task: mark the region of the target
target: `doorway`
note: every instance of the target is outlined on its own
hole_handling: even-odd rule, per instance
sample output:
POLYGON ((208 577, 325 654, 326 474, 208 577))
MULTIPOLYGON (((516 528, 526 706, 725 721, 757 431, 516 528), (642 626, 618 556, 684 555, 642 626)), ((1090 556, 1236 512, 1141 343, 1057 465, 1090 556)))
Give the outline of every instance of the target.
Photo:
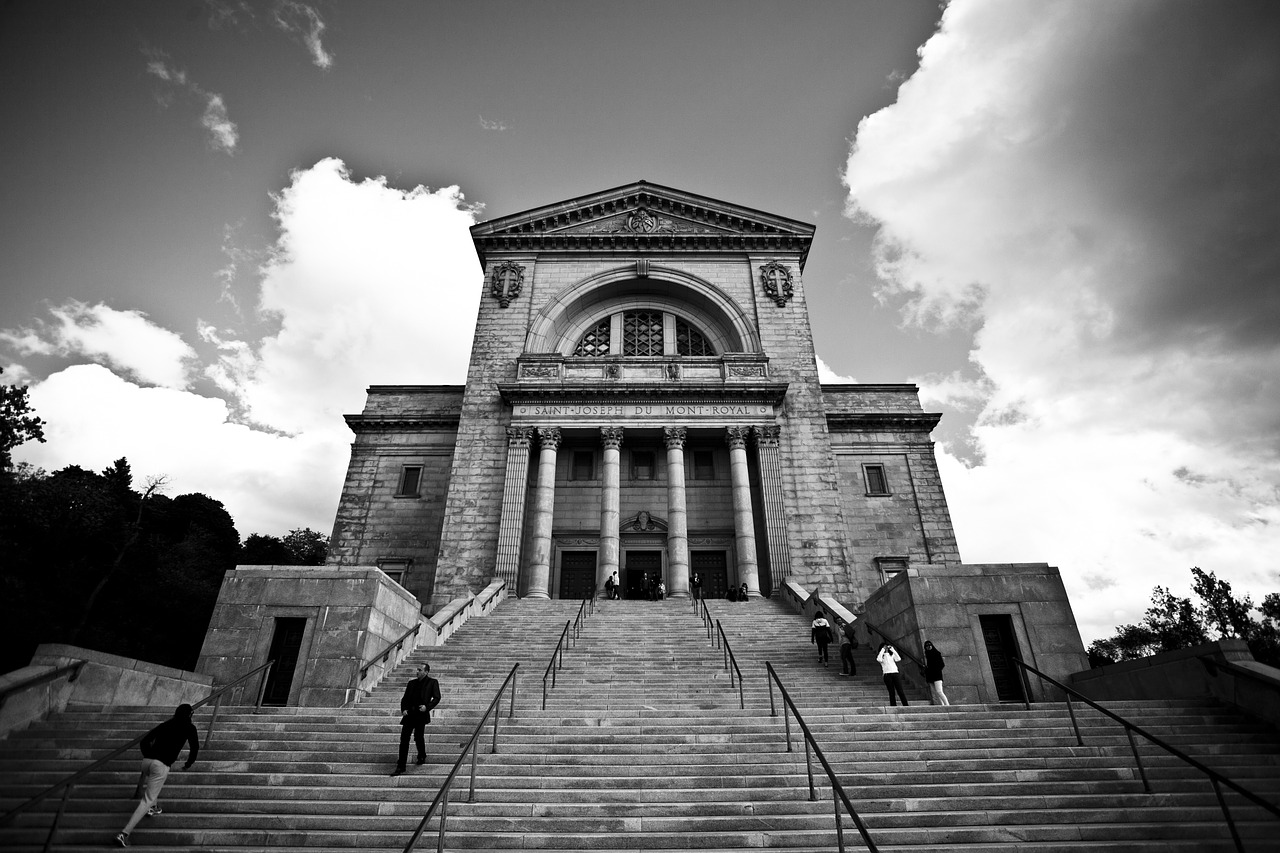
POLYGON ((1021 658, 1012 619, 1009 614, 979 615, 980 624, 998 700, 1003 701, 1025 701, 1024 682, 1020 669, 1012 661, 1013 657, 1021 658))
POLYGON ((264 705, 279 706, 287 706, 290 695, 306 625, 306 617, 276 617, 268 659, 276 662, 271 669, 264 690, 262 701, 264 705))
POLYGON ((690 551, 691 571, 700 575, 702 583, 702 596, 707 599, 722 599, 726 596, 728 588, 728 577, 726 553, 722 550, 716 551, 690 551))
POLYGON ((568 551, 561 553, 561 564, 558 597, 562 599, 580 600, 591 596, 594 592, 597 555, 595 551, 568 551))
POLYGON ((622 581, 624 597, 630 599, 649 599, 649 588, 655 587, 662 574, 662 551, 638 551, 630 550, 625 552, 625 564, 622 581))

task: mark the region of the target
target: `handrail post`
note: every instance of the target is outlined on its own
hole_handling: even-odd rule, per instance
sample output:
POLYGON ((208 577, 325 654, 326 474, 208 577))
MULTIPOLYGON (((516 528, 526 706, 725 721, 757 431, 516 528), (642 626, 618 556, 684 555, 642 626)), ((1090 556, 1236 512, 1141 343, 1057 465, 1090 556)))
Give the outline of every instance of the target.
POLYGON ((1070 693, 1066 693, 1066 704, 1075 733, 1077 738, 1078 746, 1084 745, 1080 729, 1072 704, 1070 693))
POLYGON ((838 849, 839 853, 844 853, 845 847, 839 800, 838 794, 833 785, 832 792, 837 837, 838 849))
POLYGON ((811 752, 811 748, 808 737, 805 738, 806 767, 809 787, 809 797, 810 801, 816 801, 816 792, 812 767, 811 752))
POLYGON ((491 750, 491 754, 498 754, 498 743, 499 725, 501 716, 500 711, 500 701, 497 710, 498 712, 493 715, 493 728, 491 750))
POLYGON ((1226 820, 1238 853, 1246 853, 1233 818, 1230 812, 1226 801, 1221 790, 1220 785, 1216 779, 1210 777, 1216 795, 1226 820))
POLYGON ((268 675, 275 664, 275 660, 271 660, 263 670, 259 680, 259 687, 255 704, 255 709, 261 710, 262 703, 265 693, 265 688, 268 675))
POLYGON ((71 792, 74 787, 74 783, 68 785, 64 788, 64 792, 54 816, 43 848, 42 853, 48 853, 52 845, 61 818, 64 812, 69 800, 71 792))
POLYGON ((1144 787, 1145 793, 1151 793, 1152 790, 1133 736, 1133 729, 1126 723, 1125 729, 1144 787))
POLYGON ((441 803, 440 824, 438 834, 437 853, 444 853, 444 844, 449 794, 451 783, 445 785, 441 803))
POLYGON ((508 717, 509 719, 514 717, 515 704, 516 700, 516 691, 518 674, 512 676, 511 690, 508 717))
POLYGON ((210 719, 208 723, 204 742, 206 746, 211 742, 216 720, 219 712, 223 697, 220 693, 216 699, 212 710, 210 719))
POLYGON ((478 750, 473 742, 471 750, 471 765, 469 787, 468 798, 468 802, 474 802, 475 798, 475 786, 478 762, 478 750))

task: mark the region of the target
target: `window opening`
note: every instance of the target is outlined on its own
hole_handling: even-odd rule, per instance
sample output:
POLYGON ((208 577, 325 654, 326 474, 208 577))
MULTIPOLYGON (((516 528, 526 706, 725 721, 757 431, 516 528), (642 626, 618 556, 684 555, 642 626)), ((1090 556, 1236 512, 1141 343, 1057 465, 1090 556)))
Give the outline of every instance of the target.
POLYGON ((663 317, 661 312, 641 311, 628 311, 623 314, 623 356, 663 356, 663 317))
POLYGON ((419 497, 422 471, 422 466, 414 465, 402 466, 399 485, 396 496, 419 497))
POLYGON ((631 458, 632 468, 631 475, 633 480, 655 480, 655 453, 651 451, 631 451, 631 458))
POLYGON ((704 335, 685 320, 676 318, 677 354, 685 356, 708 356, 715 355, 714 349, 704 335))
POLYGON ((880 464, 868 464, 863 466, 866 485, 867 494, 881 496, 889 494, 884 466, 880 464))
POLYGON ((573 452, 570 479, 576 481, 594 479, 594 455, 592 451, 585 451, 579 450, 573 452))
POLYGON ((588 330, 581 338, 574 352, 574 356, 597 357, 606 356, 610 353, 611 337, 611 317, 606 317, 594 327, 588 330))
POLYGON ((715 480, 714 457, 713 452, 709 450, 695 450, 693 453, 693 479, 698 480, 715 480))

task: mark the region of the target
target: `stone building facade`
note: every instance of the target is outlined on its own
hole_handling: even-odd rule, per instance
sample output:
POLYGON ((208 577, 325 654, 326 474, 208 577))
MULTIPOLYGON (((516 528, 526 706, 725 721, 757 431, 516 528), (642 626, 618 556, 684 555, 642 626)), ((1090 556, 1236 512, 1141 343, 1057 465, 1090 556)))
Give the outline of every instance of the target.
POLYGON ((339 566, 378 565, 422 601, 428 611, 500 578, 523 597, 578 597, 601 590, 614 573, 628 596, 661 579, 671 596, 688 596, 691 573, 700 574, 707 595, 745 584, 752 596, 768 595, 786 579, 839 596, 855 606, 909 567, 957 565, 960 559, 929 435, 940 416, 922 411, 914 385, 820 385, 802 276, 815 229, 801 222, 642 181, 479 224, 471 230, 485 279, 466 386, 373 386, 364 411, 347 419, 356 437, 333 534, 330 561, 339 566))

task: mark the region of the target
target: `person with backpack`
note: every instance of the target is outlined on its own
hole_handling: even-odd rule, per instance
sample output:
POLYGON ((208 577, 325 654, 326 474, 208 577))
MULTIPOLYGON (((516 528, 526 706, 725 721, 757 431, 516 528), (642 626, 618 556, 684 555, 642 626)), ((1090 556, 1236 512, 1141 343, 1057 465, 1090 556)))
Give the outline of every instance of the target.
POLYGON ((818 645, 818 659, 825 667, 828 663, 828 646, 831 641, 832 636, 830 624, 825 617, 825 612, 819 609, 811 625, 811 644, 818 645))
POLYGON ((842 676, 851 677, 856 675, 856 664, 854 660, 853 651, 859 646, 853 624, 846 622, 842 627, 843 639, 840 650, 842 669, 842 676))

